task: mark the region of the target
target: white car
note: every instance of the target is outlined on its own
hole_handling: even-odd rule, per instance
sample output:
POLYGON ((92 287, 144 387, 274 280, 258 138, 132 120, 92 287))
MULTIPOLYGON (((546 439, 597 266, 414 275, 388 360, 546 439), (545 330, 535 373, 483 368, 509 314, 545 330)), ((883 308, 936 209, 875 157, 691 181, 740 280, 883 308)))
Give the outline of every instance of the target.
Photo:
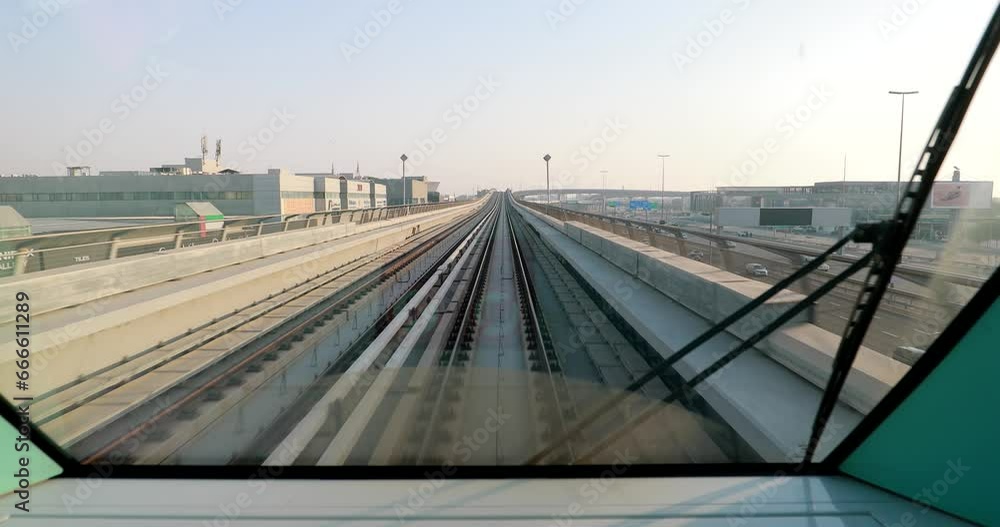
MULTIPOLYGON (((829 264, 823 261, 816 269, 822 272, 830 272, 831 268, 829 264)), ((807 264, 815 259, 810 257, 802 257, 803 264, 807 264)))
POLYGON ((745 268, 748 275, 759 277, 768 277, 768 272, 767 268, 763 265, 759 263, 748 263, 745 268))

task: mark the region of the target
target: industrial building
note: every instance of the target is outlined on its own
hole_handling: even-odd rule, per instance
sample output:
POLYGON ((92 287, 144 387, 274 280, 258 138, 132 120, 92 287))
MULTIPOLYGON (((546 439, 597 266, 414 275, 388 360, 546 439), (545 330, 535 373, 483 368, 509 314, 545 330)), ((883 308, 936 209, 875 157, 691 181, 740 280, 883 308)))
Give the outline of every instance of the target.
POLYGON ((389 206, 398 206, 404 204, 404 194, 405 196, 405 204, 424 204, 429 202, 428 193, 429 185, 434 185, 434 189, 439 184, 435 182, 428 182, 424 176, 405 177, 405 193, 403 180, 395 178, 375 179, 378 183, 383 185, 387 188, 388 194, 388 202, 389 206))
MULTIPOLYGON (((184 175, 158 175, 137 173, 93 176, 71 176, 16 178, 0 178, 0 205, 10 206, 26 218, 82 217, 173 217, 177 203, 204 201, 211 203, 227 216, 247 216, 299 214, 333 210, 371 208, 385 205, 389 202, 385 184, 368 179, 357 179, 353 175, 311 174, 297 174, 285 169, 273 169, 264 174, 241 174, 227 173, 184 175)), ((427 203, 425 195, 420 203, 427 203)))

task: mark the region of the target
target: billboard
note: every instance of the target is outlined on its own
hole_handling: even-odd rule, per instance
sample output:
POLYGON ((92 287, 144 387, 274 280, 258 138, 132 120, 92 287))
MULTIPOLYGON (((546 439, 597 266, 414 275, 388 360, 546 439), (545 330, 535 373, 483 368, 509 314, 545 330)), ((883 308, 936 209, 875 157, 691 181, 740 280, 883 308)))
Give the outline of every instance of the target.
POLYGON ((718 222, 719 226, 766 227, 809 226, 827 228, 832 229, 838 227, 851 225, 852 210, 848 208, 836 207, 815 208, 811 207, 766 208, 746 207, 725 207, 719 209, 718 222))
POLYGON ((761 208, 759 218, 759 226, 804 226, 812 224, 813 211, 809 208, 761 208))
POLYGON ((931 199, 931 208, 944 209, 987 209, 992 208, 993 182, 940 182, 933 185, 931 199))

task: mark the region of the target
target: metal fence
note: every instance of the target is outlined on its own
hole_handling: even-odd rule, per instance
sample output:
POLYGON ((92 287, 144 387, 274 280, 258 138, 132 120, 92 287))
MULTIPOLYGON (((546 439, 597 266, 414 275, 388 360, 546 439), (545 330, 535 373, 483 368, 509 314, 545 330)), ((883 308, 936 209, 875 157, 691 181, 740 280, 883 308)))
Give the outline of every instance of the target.
POLYGON ((345 223, 363 224, 454 207, 468 202, 454 202, 300 214, 245 217, 220 221, 199 221, 39 235, 0 240, 0 277, 19 275, 91 262, 166 251, 196 246, 345 223))
MULTIPOLYGON (((718 243, 729 241, 741 243, 777 253, 794 253, 798 256, 814 257, 821 253, 824 249, 808 247, 795 247, 787 243, 756 239, 749 239, 715 234, 695 229, 608 216, 519 200, 517 203, 562 221, 574 221, 586 224, 628 237, 634 232, 647 236, 651 233, 670 235, 676 238, 682 248, 681 253, 688 254, 684 249, 686 243, 680 234, 695 236, 718 243)), ((902 264, 896 267, 896 276, 907 279, 919 284, 926 284, 936 280, 977 289, 985 283, 984 276, 979 276, 947 271, 928 266, 902 264)), ((856 259, 842 255, 834 255, 829 259, 851 264, 856 259)))

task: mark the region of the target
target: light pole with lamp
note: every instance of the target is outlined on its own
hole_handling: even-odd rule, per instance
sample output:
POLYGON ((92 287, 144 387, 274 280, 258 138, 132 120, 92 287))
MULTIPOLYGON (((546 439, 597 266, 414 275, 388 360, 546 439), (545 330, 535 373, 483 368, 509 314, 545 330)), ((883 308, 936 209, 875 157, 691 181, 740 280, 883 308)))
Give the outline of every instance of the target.
POLYGON ((400 158, 402 162, 402 179, 401 177, 402 192, 403 206, 407 206, 406 186, 405 177, 405 164, 408 159, 408 155, 402 154, 400 158))
POLYGON ((920 93, 917 91, 891 91, 887 92, 892 95, 901 95, 901 108, 900 131, 897 178, 897 199, 896 203, 897 207, 900 201, 901 181, 901 166, 903 142, 903 135, 905 112, 905 97, 908 95, 914 95, 920 93))
POLYGON ((667 154, 659 154, 658 156, 661 160, 661 220, 665 225, 666 213, 666 207, 665 184, 665 160, 671 156, 667 154))
POLYGON ((546 206, 549 207, 551 203, 550 187, 549 168, 549 164, 552 157, 547 153, 543 158, 546 164, 546 206))
POLYGON ((600 172, 602 175, 602 215, 606 215, 606 208, 607 186, 607 178, 608 170, 601 170, 600 172))

